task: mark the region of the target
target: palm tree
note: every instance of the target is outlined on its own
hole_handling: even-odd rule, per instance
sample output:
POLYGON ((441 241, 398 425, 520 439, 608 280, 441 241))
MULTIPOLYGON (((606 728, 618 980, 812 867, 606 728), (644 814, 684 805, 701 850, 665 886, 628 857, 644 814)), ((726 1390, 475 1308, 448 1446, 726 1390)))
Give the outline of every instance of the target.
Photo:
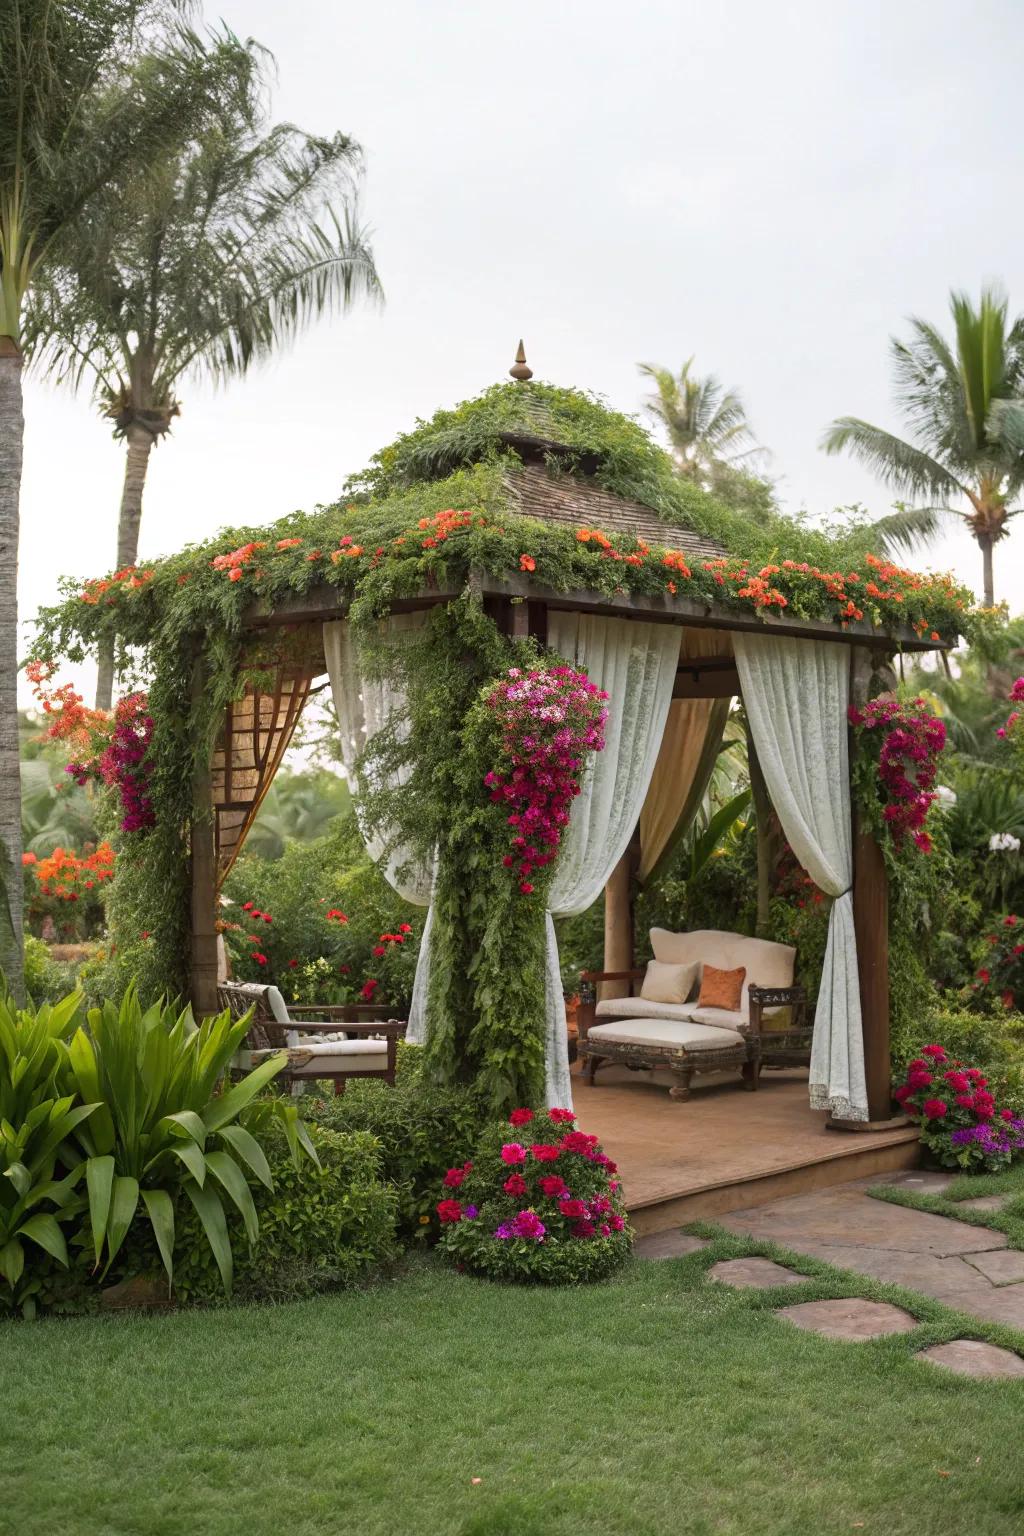
POLYGON ((22 363, 25 300, 77 228, 98 189, 119 183, 124 163, 150 164, 171 128, 191 120, 194 104, 179 75, 167 80, 161 70, 141 86, 129 74, 141 29, 164 21, 175 0, 7 0, 0 8, 0 888, 0 967, 18 996, 22 979, 21 845, 17 715, 17 570, 23 442, 22 363))
POLYGON ((891 338, 890 347, 897 397, 911 428, 908 441, 856 417, 840 417, 826 430, 821 444, 830 455, 848 449, 900 495, 915 502, 873 525, 891 547, 908 549, 935 536, 948 516, 966 523, 982 552, 984 603, 994 607, 993 549, 1021 508, 1013 506, 1024 485, 1024 316, 1007 325, 1007 300, 995 287, 984 288, 978 309, 964 292, 951 292, 950 305, 956 337, 952 346, 931 323, 911 317, 909 341, 891 338))
POLYGON ((693 371, 694 358, 686 360, 677 377, 669 370, 653 364, 640 364, 640 373, 654 382, 655 391, 648 399, 646 410, 668 434, 669 450, 678 474, 710 490, 729 492, 743 491, 741 481, 755 479, 742 463, 758 453, 742 400, 735 390, 726 390, 712 374, 700 379, 693 371))
MULTIPOLYGON (((59 379, 75 387, 91 375, 100 411, 127 446, 116 555, 119 570, 136 563, 145 479, 152 447, 168 433, 179 410, 180 381, 204 376, 219 383, 240 375, 289 341, 307 323, 337 305, 345 309, 358 294, 379 295, 379 283, 366 232, 358 225, 355 193, 363 159, 359 145, 342 133, 320 138, 289 124, 266 126, 265 69, 253 50, 248 73, 230 83, 205 120, 180 138, 157 171, 145 167, 124 192, 96 200, 73 248, 37 294, 30 316, 29 341, 40 335, 39 360, 59 379)), ((110 708, 113 687, 114 645, 100 652, 96 707, 110 708)))

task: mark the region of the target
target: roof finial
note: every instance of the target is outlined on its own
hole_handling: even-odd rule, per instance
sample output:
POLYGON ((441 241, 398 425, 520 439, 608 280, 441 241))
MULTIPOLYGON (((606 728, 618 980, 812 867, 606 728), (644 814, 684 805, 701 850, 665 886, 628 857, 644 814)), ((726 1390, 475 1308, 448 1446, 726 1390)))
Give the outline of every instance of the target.
POLYGON ((523 340, 520 339, 514 364, 509 371, 512 378, 520 382, 525 382, 532 378, 534 372, 527 366, 523 340))

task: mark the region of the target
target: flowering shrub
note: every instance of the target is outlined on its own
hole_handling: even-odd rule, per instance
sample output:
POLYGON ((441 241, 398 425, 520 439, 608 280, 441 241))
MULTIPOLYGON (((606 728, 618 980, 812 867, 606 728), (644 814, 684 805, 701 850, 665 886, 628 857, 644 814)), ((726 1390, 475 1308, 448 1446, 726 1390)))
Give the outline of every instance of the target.
POLYGON ((23 853, 22 858, 26 881, 26 904, 29 923, 38 928, 46 917, 51 917, 59 938, 73 940, 91 937, 103 926, 102 890, 114 876, 116 855, 109 842, 102 842, 99 846, 80 855, 58 846, 50 855, 40 859, 32 852, 23 853))
POLYGON ((505 867, 517 871, 521 894, 530 895, 535 887, 530 878, 534 871, 549 866, 556 856, 563 829, 568 823, 572 799, 580 793, 580 775, 585 753, 604 749, 603 727, 608 715, 601 703, 609 696, 590 682, 586 675, 567 666, 547 666, 526 672, 513 666, 488 694, 485 702, 500 730, 501 758, 498 768, 487 773, 484 782, 491 792, 491 801, 508 807, 512 849, 502 860, 505 867))
POLYGON ((894 1097, 921 1126, 921 1139, 943 1166, 995 1171, 1008 1165, 1014 1157, 1024 1151, 1024 1120, 1007 1107, 999 1108, 988 1088, 988 1080, 979 1069, 951 1059, 942 1045, 928 1044, 908 1066, 905 1082, 894 1090, 894 1097))
POLYGON ((442 1227, 441 1248, 462 1267, 496 1279, 550 1283, 582 1283, 606 1277, 625 1260, 631 1244, 616 1166, 602 1151, 596 1137, 576 1130, 574 1113, 567 1110, 533 1111, 522 1107, 487 1132, 471 1160, 448 1170, 443 1197, 435 1207, 442 1227))
POLYGON ((946 728, 920 697, 907 704, 890 697, 871 700, 863 710, 851 705, 847 714, 864 748, 864 758, 878 762, 874 781, 860 773, 857 780, 870 814, 880 806, 882 827, 888 830, 894 848, 901 849, 908 836, 920 852, 929 853, 933 844, 925 826, 934 800, 939 756, 946 743, 946 728))
POLYGON ((1018 1009, 1024 1001, 1024 919, 1015 914, 1009 914, 1004 918, 998 931, 987 934, 985 940, 990 949, 977 973, 971 987, 973 1000, 984 1005, 998 1003, 1008 1009, 1018 1009))

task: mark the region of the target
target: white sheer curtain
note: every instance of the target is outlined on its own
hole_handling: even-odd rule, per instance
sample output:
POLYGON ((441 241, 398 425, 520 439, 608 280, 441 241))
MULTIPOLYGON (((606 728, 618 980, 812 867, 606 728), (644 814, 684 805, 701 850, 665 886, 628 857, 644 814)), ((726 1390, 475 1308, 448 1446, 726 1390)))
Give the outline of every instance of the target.
POLYGON ((609 694, 604 750, 591 759, 557 858, 546 917, 546 1090, 548 1106, 571 1106, 565 1010, 553 917, 570 917, 586 910, 601 892, 631 839, 651 781, 669 711, 679 655, 681 630, 675 626, 550 611, 547 644, 569 662, 585 666, 591 681, 609 694))
POLYGON ((743 699, 767 787, 787 839, 798 860, 818 886, 834 899, 815 1019, 810 1072, 810 1101, 813 1108, 829 1110, 840 1119, 868 1119, 861 1010, 852 896, 853 863, 848 750, 849 650, 840 643, 736 634, 734 646, 743 699))
MULTIPOLYGON (((369 854, 378 863, 389 882, 404 899, 417 906, 429 905, 432 881, 431 871, 414 865, 404 870, 409 858, 399 847, 383 857, 388 838, 385 829, 370 827, 361 813, 355 771, 357 759, 371 738, 389 721, 393 711, 404 709, 404 695, 387 681, 364 677, 358 645, 346 619, 323 624, 323 640, 333 699, 338 716, 341 758, 352 792, 357 821, 369 854)), ((391 637, 423 628, 426 612, 416 611, 405 614, 393 614, 381 623, 383 632, 391 637)), ((404 782, 405 773, 398 774, 398 783, 404 782)))

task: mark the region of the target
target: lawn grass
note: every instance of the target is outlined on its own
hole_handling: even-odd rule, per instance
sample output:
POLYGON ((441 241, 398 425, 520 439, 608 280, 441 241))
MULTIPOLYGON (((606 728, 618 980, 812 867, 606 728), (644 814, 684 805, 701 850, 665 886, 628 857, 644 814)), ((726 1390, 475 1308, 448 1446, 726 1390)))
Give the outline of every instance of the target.
POLYGON ((870 1188, 867 1193, 874 1198, 911 1208, 948 1217, 1004 1233, 1010 1247, 1024 1250, 1024 1164, 1018 1164, 995 1173, 962 1174, 954 1178, 943 1193, 929 1193, 911 1190, 902 1185, 881 1185, 870 1188), (992 1211, 982 1211, 964 1208, 962 1201, 996 1194, 1008 1197, 1000 1209, 992 1211))
POLYGON ((279 1536, 577 1536, 823 1536, 832 1532, 1005 1536, 1024 1520, 1024 1456, 1017 1431, 1024 1409, 1024 1381, 973 1382, 911 1359, 916 1348, 963 1334, 1024 1346, 1021 1336, 953 1314, 939 1304, 762 1244, 718 1233, 711 1248, 683 1259, 632 1263, 615 1281, 579 1290, 509 1289, 459 1276, 426 1257, 392 1283, 288 1306, 4 1324, 0 1333, 6 1419, 0 1527, 3 1536, 279 1536), (837 1344, 800 1331, 772 1315, 773 1305, 853 1293, 902 1302, 921 1320, 914 1333, 861 1344, 837 1344), (809 1277, 806 1285, 768 1293, 739 1292, 704 1281, 713 1259, 752 1252, 782 1258, 809 1277))

